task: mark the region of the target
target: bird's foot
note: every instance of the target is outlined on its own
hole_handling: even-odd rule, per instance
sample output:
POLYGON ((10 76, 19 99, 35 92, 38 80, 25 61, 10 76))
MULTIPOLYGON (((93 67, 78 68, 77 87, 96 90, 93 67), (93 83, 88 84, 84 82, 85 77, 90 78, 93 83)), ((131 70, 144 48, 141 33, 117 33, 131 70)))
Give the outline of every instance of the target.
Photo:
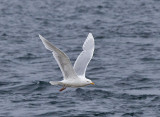
POLYGON ((62 91, 66 89, 66 87, 62 87, 59 91, 62 91))

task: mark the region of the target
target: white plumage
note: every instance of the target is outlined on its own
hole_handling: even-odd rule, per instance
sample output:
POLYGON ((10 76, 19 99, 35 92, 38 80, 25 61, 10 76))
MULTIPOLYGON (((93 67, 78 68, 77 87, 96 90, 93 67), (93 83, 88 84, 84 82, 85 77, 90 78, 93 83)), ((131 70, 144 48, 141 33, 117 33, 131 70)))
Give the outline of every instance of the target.
POLYGON ((40 35, 39 36, 43 43, 46 48, 47 49, 51 51, 59 66, 63 75, 63 78, 65 78, 61 81, 51 81, 49 82, 53 85, 62 85, 63 87, 63 88, 59 90, 62 91, 68 87, 82 87, 90 84, 94 84, 91 80, 86 78, 85 75, 86 69, 93 55, 94 49, 94 39, 91 33, 89 33, 87 38, 83 45, 83 50, 80 54, 75 62, 74 67, 72 67, 69 57, 63 52, 50 43, 50 42, 40 35))

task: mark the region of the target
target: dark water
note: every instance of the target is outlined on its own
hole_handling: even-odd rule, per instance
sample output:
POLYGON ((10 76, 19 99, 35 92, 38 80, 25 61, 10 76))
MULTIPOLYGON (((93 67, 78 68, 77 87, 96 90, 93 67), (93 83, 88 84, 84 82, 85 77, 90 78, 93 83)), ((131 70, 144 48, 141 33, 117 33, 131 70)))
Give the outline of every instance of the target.
POLYGON ((0 117, 96 117, 160 117, 160 1, 156 0, 100 0, 93 0, 20 0, 1 0, 0 3, 0 117), (74 89, 69 88, 63 92, 57 91, 62 87, 56 86, 51 86, 48 82, 52 80, 62 80, 62 75, 56 62, 53 58, 51 53, 46 50, 39 38, 38 34, 42 35, 61 49, 70 57, 73 64, 82 49, 81 48, 89 32, 92 32, 95 39, 96 46, 94 56, 87 70, 87 77, 94 81, 97 85, 74 89))

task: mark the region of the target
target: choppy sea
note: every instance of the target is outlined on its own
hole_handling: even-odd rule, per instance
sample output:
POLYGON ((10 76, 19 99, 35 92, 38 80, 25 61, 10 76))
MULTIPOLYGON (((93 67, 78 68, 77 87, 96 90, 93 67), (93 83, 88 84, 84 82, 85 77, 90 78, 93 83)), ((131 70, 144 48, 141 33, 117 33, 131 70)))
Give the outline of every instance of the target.
POLYGON ((160 0, 1 0, 0 3, 0 117, 160 117, 160 0), (96 85, 74 89, 68 88, 62 92, 59 92, 60 86, 51 86, 48 81, 55 80, 62 80, 62 75, 58 66, 51 52, 47 51, 38 36, 39 33, 63 51, 71 58, 72 65, 82 50, 82 46, 89 32, 93 33, 95 40, 95 52, 93 58, 88 66, 86 76, 92 80, 96 85))

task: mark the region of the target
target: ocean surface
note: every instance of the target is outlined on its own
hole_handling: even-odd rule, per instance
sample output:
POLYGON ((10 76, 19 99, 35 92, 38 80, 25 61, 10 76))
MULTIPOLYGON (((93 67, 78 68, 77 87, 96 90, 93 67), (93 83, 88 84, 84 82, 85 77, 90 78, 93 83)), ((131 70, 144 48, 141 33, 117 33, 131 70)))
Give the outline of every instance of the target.
POLYGON ((160 0, 1 0, 0 3, 0 117, 160 117, 160 0), (96 85, 88 86, 76 89, 72 88, 68 88, 62 92, 59 92, 60 86, 51 86, 48 81, 57 81, 63 79, 61 72, 57 64, 50 51, 46 50, 38 36, 40 34, 66 53, 70 57, 72 65, 82 50, 82 45, 90 31, 95 39, 95 53, 87 69, 86 76, 92 80, 96 85))

